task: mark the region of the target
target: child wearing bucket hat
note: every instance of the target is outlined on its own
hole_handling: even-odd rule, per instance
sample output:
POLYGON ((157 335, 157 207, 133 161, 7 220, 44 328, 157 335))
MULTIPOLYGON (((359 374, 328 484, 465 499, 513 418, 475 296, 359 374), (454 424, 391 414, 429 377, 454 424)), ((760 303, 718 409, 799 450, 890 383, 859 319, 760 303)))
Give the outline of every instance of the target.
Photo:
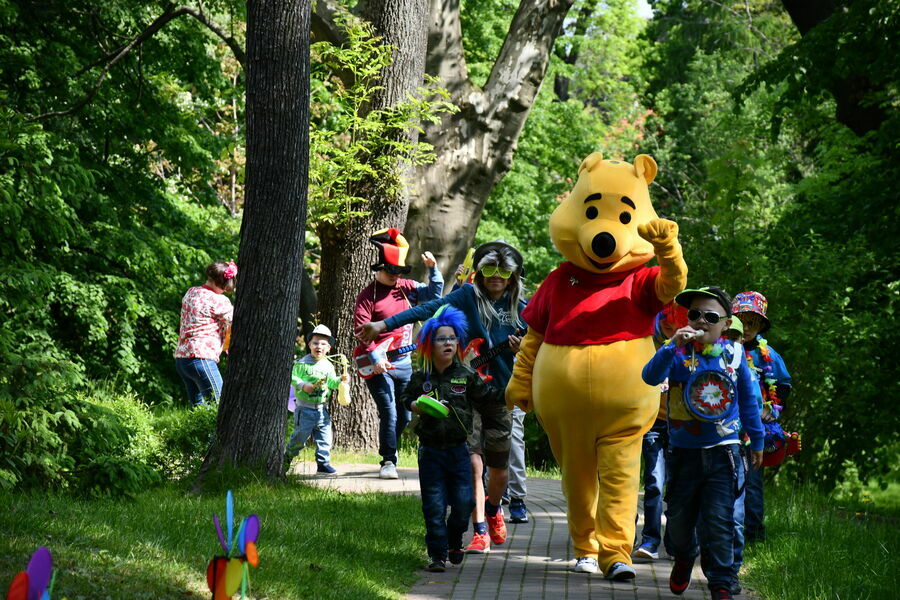
POLYGON ((688 323, 663 344, 642 370, 643 380, 650 385, 658 385, 668 378, 669 391, 666 409, 670 449, 667 468, 667 514, 668 550, 675 558, 669 581, 670 590, 677 595, 683 594, 690 584, 692 569, 698 553, 695 540, 699 537, 709 587, 714 598, 732 598, 731 589, 736 583, 732 570, 734 557, 733 515, 736 492, 735 482, 743 475, 744 466, 739 452, 741 426, 750 435, 752 467, 758 468, 762 461, 763 431, 756 398, 758 391, 741 348, 722 336, 730 321, 731 299, 722 289, 710 286, 684 290, 674 300, 687 309, 688 323))
POLYGON ((474 506, 471 463, 466 442, 472 431, 475 410, 494 406, 506 407, 502 390, 485 384, 475 371, 460 363, 461 349, 465 342, 467 323, 462 311, 445 304, 434 316, 425 322, 417 337, 416 368, 400 399, 405 407, 420 416, 414 430, 419 438, 418 462, 422 507, 426 528, 425 540, 430 561, 426 569, 432 572, 444 572, 447 559, 453 564, 459 564, 463 559, 463 535, 467 528, 469 516, 474 506))
MULTIPOLYGON (((746 291, 735 295, 732 305, 732 311, 744 327, 743 340, 747 361, 757 378, 762 400, 761 417, 767 429, 767 454, 778 450, 778 439, 785 439, 780 427, 776 422, 779 418, 792 389, 790 375, 781 356, 768 343, 762 335, 771 328, 771 322, 767 316, 768 300, 758 291, 746 291)), ((748 473, 746 488, 744 533, 746 542, 763 541, 765 537, 763 485, 762 471, 748 473)), ((773 463, 770 456, 766 463, 773 463)))
MULTIPOLYGON (((443 290, 443 279, 433 255, 427 251, 422 254, 422 262, 428 269, 428 282, 423 284, 400 276, 411 271, 411 266, 406 263, 410 245, 397 228, 388 228, 372 234, 368 241, 376 247, 378 258, 371 267, 375 279, 359 293, 354 306, 354 327, 356 331, 366 322, 385 319, 414 306, 441 297, 443 290)), ((374 368, 374 375, 364 381, 375 402, 379 418, 379 453, 381 457, 380 477, 386 479, 398 479, 397 469, 399 440, 411 418, 411 413, 396 401, 410 379, 412 369, 409 354, 403 354, 390 361, 382 354, 374 351, 388 341, 390 350, 412 345, 412 324, 386 329, 371 339, 358 338, 361 342, 354 350, 354 356, 367 355, 374 368)))
POLYGON ((294 430, 285 448, 284 461, 284 470, 288 470, 292 460, 299 452, 311 435, 316 445, 315 457, 317 464, 317 474, 333 474, 337 471, 330 464, 330 452, 332 441, 331 421, 327 406, 327 402, 331 391, 337 389, 342 382, 349 383, 349 375, 345 374, 337 376, 334 366, 328 358, 334 340, 331 330, 326 326, 319 323, 307 337, 307 346, 309 353, 295 363, 292 372, 291 383, 295 390, 296 404, 294 412, 294 430))

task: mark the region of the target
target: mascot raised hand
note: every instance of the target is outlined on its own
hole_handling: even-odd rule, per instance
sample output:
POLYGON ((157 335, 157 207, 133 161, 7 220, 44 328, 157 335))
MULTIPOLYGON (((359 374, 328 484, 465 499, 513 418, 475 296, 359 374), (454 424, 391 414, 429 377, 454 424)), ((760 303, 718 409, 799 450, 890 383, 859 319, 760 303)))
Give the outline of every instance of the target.
POLYGON ((550 216, 551 239, 567 260, 549 274, 522 314, 530 329, 521 345, 511 381, 506 390, 507 405, 535 411, 546 432, 562 473, 562 485, 566 496, 568 524, 577 559, 574 570, 589 573, 601 568, 607 578, 618 580, 634 578, 630 555, 634 538, 642 436, 651 427, 659 409, 659 390, 642 382, 641 369, 655 353, 651 337, 655 315, 685 287, 687 272, 675 222, 659 218, 651 205, 648 188, 658 170, 652 157, 639 154, 632 163, 604 159, 596 152, 582 162, 575 187, 550 216), (659 266, 646 266, 655 256, 659 266))

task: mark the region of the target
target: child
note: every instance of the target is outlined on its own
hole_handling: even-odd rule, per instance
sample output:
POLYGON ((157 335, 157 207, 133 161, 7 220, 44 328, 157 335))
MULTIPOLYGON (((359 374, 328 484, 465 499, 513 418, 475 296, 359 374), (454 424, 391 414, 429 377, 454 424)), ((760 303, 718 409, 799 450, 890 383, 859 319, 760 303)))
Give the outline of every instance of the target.
MULTIPOLYGON (((791 392, 791 378, 780 355, 771 348, 762 336, 772 326, 766 315, 768 301, 756 290, 738 293, 733 300, 732 311, 742 323, 744 330, 743 339, 747 362, 756 373, 763 401, 761 416, 762 421, 771 432, 770 437, 780 434, 783 439, 780 426, 776 422, 784 408, 784 404, 791 392)), ((745 542, 765 541, 763 485, 762 470, 749 472, 747 477, 745 507, 745 542)))
POLYGON ((333 337, 329 328, 324 325, 317 325, 310 334, 307 343, 309 353, 294 364, 292 375, 292 383, 296 391, 296 407, 294 415, 294 430, 285 450, 284 464, 286 472, 293 458, 297 455, 311 434, 316 444, 317 473, 333 474, 337 471, 329 464, 332 435, 330 415, 327 409, 327 401, 331 390, 337 389, 341 382, 349 382, 349 375, 337 376, 334 367, 327 357, 333 343, 333 337))
POLYGON ((426 568, 430 572, 443 572, 448 555, 451 564, 460 564, 464 556, 462 541, 474 503, 471 463, 466 439, 472 433, 474 410, 486 407, 505 406, 503 390, 484 383, 476 372, 460 363, 460 349, 464 344, 467 326, 464 314, 456 308, 446 305, 424 324, 418 335, 417 368, 401 396, 404 406, 420 416, 415 431, 419 438, 418 462, 422 507, 426 528, 425 540, 430 561, 426 568), (422 395, 430 395, 449 409, 449 415, 441 419, 422 412, 418 398, 422 395))
POLYGON ((754 383, 743 352, 721 336, 729 323, 731 300, 724 291, 713 286, 682 291, 675 299, 675 303, 688 308, 688 325, 677 330, 674 336, 663 345, 642 370, 643 380, 650 385, 658 385, 668 376, 670 388, 667 409, 670 450, 667 489, 668 520, 667 525, 674 562, 669 581, 670 591, 679 596, 689 587, 697 550, 694 535, 695 526, 701 545, 709 587, 715 600, 731 599, 733 551, 733 513, 737 483, 743 471, 739 450, 738 432, 742 425, 751 438, 751 464, 756 469, 762 462, 763 432, 756 399, 754 383))

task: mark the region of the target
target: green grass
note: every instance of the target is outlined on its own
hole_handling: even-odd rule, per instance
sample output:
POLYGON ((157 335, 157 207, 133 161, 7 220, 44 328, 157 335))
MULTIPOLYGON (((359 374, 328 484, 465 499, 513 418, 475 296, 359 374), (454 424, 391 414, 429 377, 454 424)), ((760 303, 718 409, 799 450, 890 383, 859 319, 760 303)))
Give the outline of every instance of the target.
POLYGON ((773 485, 766 488, 766 523, 768 538, 767 542, 748 547, 745 560, 746 582, 764 598, 775 600, 860 600, 896 597, 900 588, 900 515, 868 515, 844 509, 812 487, 773 485))
MULTIPOLYGON (((46 493, 0 493, 0 586, 7 586, 17 571, 24 569, 32 552, 41 544, 50 548, 58 571, 54 598, 84 599, 111 598, 144 599, 206 597, 205 572, 209 559, 220 549, 210 515, 217 512, 224 525, 225 495, 221 492, 198 497, 184 494, 183 489, 172 485, 147 491, 130 500, 80 499, 46 493)), ((294 480, 287 484, 250 484, 234 490, 236 520, 254 512, 260 516, 259 567, 251 570, 251 597, 269 599, 345 599, 400 598, 408 590, 425 558, 420 503, 417 497, 371 494, 346 494, 303 486, 294 480)))

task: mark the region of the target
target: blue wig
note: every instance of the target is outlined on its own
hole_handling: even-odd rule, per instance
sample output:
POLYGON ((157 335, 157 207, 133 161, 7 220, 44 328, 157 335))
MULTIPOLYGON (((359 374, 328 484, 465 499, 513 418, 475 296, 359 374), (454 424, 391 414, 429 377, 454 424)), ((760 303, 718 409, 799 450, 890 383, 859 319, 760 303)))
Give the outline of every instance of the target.
POLYGON ((423 324, 416 339, 417 350, 415 358, 416 366, 426 372, 431 372, 433 364, 432 360, 433 338, 436 331, 441 327, 451 327, 459 339, 458 350, 458 355, 461 359, 462 349, 465 345, 468 324, 464 313, 460 310, 445 303, 430 319, 423 324))

